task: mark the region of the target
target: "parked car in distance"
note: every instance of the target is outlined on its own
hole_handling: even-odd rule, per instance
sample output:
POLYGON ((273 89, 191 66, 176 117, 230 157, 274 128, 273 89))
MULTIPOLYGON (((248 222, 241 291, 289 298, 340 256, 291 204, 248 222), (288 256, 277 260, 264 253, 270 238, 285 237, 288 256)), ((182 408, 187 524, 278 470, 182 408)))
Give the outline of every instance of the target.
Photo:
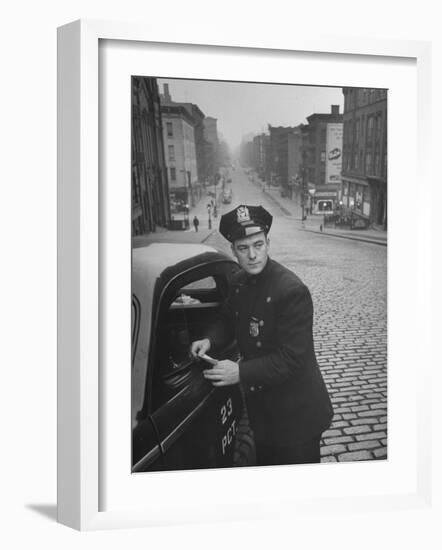
MULTIPOLYGON (((189 351, 191 342, 204 336, 204 328, 214 320, 228 291, 230 278, 240 268, 233 260, 209 246, 194 244, 154 243, 132 250, 132 472, 226 467, 234 465, 234 448, 244 405, 239 385, 215 388, 203 378, 202 370, 210 366, 204 360, 190 358, 189 351)), ((209 350, 214 358, 238 360, 236 341, 229 341, 220 349, 209 350)))

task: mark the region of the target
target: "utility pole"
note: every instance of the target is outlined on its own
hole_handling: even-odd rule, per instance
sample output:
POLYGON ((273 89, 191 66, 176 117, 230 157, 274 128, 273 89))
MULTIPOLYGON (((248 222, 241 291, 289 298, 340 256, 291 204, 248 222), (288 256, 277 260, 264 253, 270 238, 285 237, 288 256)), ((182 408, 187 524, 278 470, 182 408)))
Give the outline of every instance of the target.
POLYGON ((306 179, 306 152, 307 151, 303 150, 302 155, 302 178, 301 182, 302 186, 301 193, 301 198, 302 218, 302 224, 304 227, 305 213, 305 201, 306 179))

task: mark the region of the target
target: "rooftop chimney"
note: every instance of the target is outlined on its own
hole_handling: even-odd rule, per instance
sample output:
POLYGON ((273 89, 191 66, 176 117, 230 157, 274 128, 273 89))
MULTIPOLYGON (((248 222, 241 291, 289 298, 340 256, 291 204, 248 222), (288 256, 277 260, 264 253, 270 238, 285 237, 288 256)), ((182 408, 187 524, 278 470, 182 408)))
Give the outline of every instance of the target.
POLYGON ((164 92, 164 99, 165 103, 171 103, 171 97, 169 91, 169 85, 166 83, 165 82, 163 86, 164 92))
POLYGON ((339 115, 340 107, 339 105, 331 105, 331 114, 334 115, 339 115))

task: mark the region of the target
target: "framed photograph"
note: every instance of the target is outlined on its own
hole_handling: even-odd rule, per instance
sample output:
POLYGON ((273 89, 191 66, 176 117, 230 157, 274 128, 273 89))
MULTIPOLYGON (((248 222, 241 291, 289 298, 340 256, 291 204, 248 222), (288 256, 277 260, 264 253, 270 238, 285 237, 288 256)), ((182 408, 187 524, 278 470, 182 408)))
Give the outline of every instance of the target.
POLYGON ((80 530, 289 516, 296 512, 426 506, 430 498, 429 369, 430 300, 429 213, 425 201, 416 209, 416 173, 421 186, 428 180, 429 45, 425 43, 335 38, 308 40, 300 36, 269 45, 263 42, 202 44, 183 36, 157 36, 136 25, 79 20, 59 29, 58 84, 58 174, 59 190, 58 521, 80 530), (402 221, 406 216, 418 221, 419 233, 402 221), (262 358, 273 363, 272 375, 262 367, 262 358), (424 375, 416 381, 415 364, 424 375))

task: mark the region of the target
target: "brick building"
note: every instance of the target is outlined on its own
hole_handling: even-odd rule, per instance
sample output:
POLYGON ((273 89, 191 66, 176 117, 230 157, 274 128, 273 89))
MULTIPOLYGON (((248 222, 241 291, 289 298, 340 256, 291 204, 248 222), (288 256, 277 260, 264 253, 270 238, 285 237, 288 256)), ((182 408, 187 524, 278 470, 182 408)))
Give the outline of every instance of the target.
POLYGON ((287 196, 291 196, 291 190, 290 186, 292 182, 291 177, 293 176, 289 172, 289 142, 291 142, 291 137, 295 131, 295 127, 275 127, 268 125, 270 139, 269 154, 269 165, 270 179, 271 183, 280 186, 282 195, 287 196))
POLYGON ((132 163, 132 235, 139 235, 155 231, 157 226, 168 226, 170 222, 170 212, 167 173, 163 142, 160 100, 156 78, 146 77, 132 77, 132 149, 131 153, 132 163))
POLYGON ((204 122, 204 138, 206 142, 206 155, 209 177, 213 178, 218 172, 219 165, 218 156, 219 143, 218 139, 217 124, 217 119, 213 117, 205 117, 204 122))
POLYGON ((251 139, 247 138, 243 138, 240 147, 240 161, 243 167, 249 168, 254 166, 254 157, 255 159, 254 151, 254 147, 253 138, 251 139))
POLYGON ((304 147, 303 151, 305 187, 312 191, 312 207, 315 212, 320 212, 334 209, 338 203, 341 184, 340 177, 335 174, 332 180, 329 175, 329 166, 340 158, 342 154, 342 132, 341 136, 341 143, 339 143, 339 128, 343 121, 343 116, 339 111, 339 105, 331 105, 331 113, 315 113, 307 117, 308 125, 303 127, 304 139, 304 147), (331 137, 335 135, 336 139, 332 146, 331 137))
POLYGON ((344 129, 342 183, 342 198, 343 206, 353 211, 370 222, 381 226, 386 229, 387 225, 387 90, 383 89, 359 88, 343 88, 344 98, 344 129))
POLYGON ((304 143, 304 125, 302 124, 293 129, 293 132, 288 135, 288 172, 287 176, 288 178, 289 194, 290 198, 294 199, 297 203, 302 204, 301 198, 302 190, 302 181, 303 159, 302 154, 304 143))
POLYGON ((168 83, 163 83, 163 94, 160 95, 162 105, 180 105, 186 108, 193 120, 194 135, 197 170, 198 180, 201 185, 212 175, 209 171, 210 160, 207 157, 207 146, 208 144, 205 139, 205 127, 204 125, 205 115, 196 104, 188 102, 174 102, 170 94, 168 83))
POLYGON ((200 185, 198 181, 194 128, 194 120, 184 105, 170 103, 161 106, 161 110, 163 122, 163 136, 169 180, 169 188, 170 198, 173 205, 178 201, 193 207, 201 194, 200 185))
POLYGON ((263 181, 267 181, 269 176, 268 163, 270 141, 270 137, 264 133, 258 135, 253 138, 253 167, 254 169, 263 181))

